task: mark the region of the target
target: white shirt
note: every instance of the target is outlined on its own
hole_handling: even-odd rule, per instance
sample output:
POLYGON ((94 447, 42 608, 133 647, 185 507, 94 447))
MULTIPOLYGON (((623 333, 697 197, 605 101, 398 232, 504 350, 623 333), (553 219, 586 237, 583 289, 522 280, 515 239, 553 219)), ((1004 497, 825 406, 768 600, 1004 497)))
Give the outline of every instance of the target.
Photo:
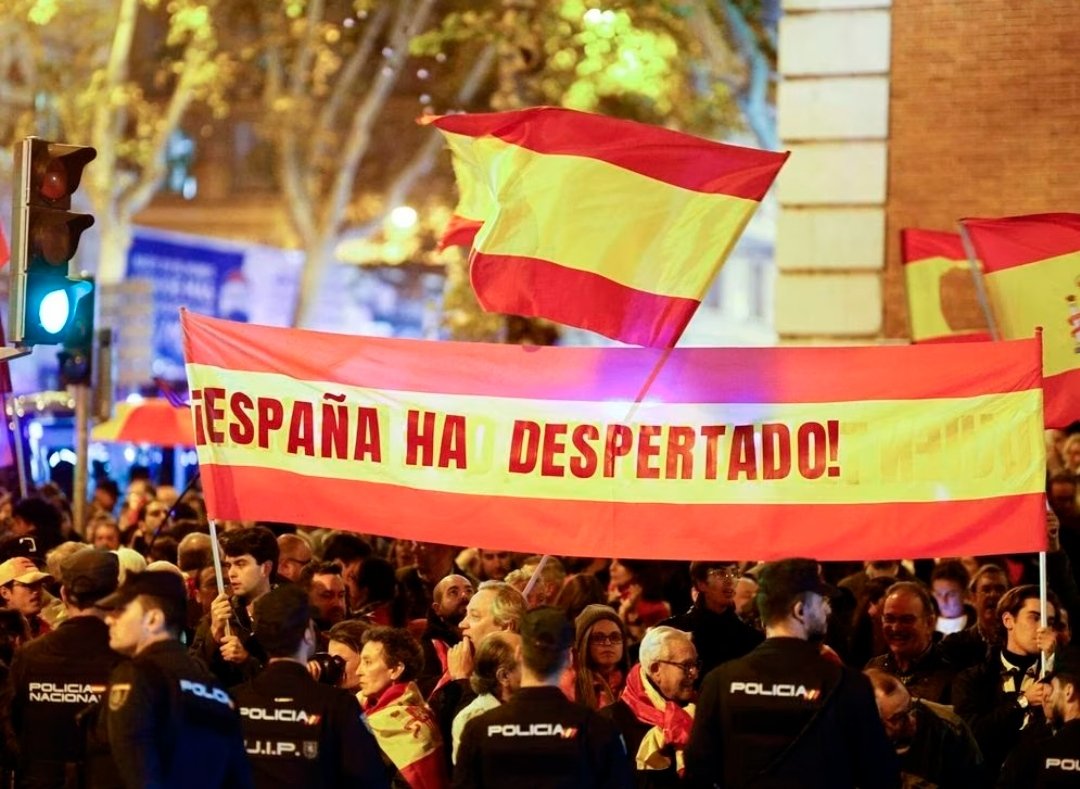
POLYGON ((459 711, 452 721, 452 761, 455 765, 462 734, 466 724, 473 718, 500 705, 499 699, 492 694, 486 693, 476 697, 473 701, 459 711))

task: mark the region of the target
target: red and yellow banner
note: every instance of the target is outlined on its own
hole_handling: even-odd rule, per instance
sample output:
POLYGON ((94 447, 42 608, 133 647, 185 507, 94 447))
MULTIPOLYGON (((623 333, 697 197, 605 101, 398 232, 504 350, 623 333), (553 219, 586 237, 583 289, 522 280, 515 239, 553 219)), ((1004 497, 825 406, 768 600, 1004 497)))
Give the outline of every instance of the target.
POLYGON ((901 234, 901 249, 912 339, 914 343, 987 341, 991 338, 987 330, 971 329, 955 329, 950 325, 943 308, 942 285, 945 278, 955 272, 962 271, 970 278, 970 266, 959 234, 917 229, 902 229, 901 234))
POLYGON ((813 557, 825 560, 987 554, 1038 550, 1044 548, 1044 455, 1039 347, 1036 340, 969 345, 831 348, 676 349, 657 370, 666 352, 644 349, 526 347, 363 338, 240 324, 184 313, 182 320, 199 458, 209 514, 214 518, 289 521, 413 539, 538 553, 671 559, 813 557))
POLYGON ((461 197, 455 220, 442 243, 472 242, 469 272, 480 304, 489 311, 541 317, 597 332, 628 343, 658 347, 675 345, 708 287, 786 159, 786 154, 730 146, 649 125, 558 108, 543 107, 501 113, 449 115, 426 119, 444 134, 453 152, 461 197))
POLYGON ((990 219, 961 219, 983 264, 988 294, 1001 337, 1009 339, 1031 337, 1041 328, 1044 359, 1046 427, 1061 428, 1080 418, 1080 214, 1054 213, 990 219))

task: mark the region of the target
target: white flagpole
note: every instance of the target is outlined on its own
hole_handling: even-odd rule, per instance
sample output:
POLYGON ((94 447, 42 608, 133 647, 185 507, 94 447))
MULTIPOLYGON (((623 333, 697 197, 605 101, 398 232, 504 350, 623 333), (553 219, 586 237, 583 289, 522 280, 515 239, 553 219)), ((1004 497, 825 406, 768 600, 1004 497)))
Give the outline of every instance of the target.
MULTIPOLYGON (((219 596, 225 594, 224 579, 221 561, 215 520, 209 519, 209 526, 212 551, 212 555, 216 577, 218 592, 219 596)), ((226 637, 231 635, 231 629, 227 620, 225 626, 226 637)))

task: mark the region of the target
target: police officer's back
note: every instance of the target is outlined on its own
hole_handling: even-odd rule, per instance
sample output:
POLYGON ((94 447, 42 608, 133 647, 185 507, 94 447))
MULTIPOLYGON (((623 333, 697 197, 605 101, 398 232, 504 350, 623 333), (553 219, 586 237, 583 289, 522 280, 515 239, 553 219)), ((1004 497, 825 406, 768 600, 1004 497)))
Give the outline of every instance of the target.
MULTIPOLYGON (((110 647, 132 659, 122 662, 112 674, 99 726, 106 734, 122 784, 130 789, 174 787, 178 789, 206 789, 250 787, 251 779, 240 728, 240 720, 233 700, 202 665, 193 659, 178 639, 186 621, 186 591, 182 577, 170 571, 151 571, 129 575, 121 589, 98 603, 109 610, 110 647)), ((108 772, 95 769, 90 776, 91 787, 110 786, 108 772)))
POLYGON ((375 789, 389 786, 389 779, 373 736, 365 726, 357 698, 344 690, 317 683, 309 673, 305 662, 315 650, 317 635, 311 619, 307 593, 295 585, 282 585, 255 602, 255 636, 270 660, 258 676, 232 690, 241 714, 246 747, 257 789, 303 786, 314 789, 344 786, 375 789))
POLYGON ((517 789, 540 788, 629 787, 634 784, 623 740, 612 723, 587 707, 568 701, 557 684, 568 663, 574 631, 562 610, 544 606, 525 614, 521 627, 522 645, 522 680, 520 689, 506 703, 469 721, 462 734, 453 781, 455 787, 513 787, 517 789))
POLYGON ((895 787, 901 785, 895 755, 879 720, 870 683, 864 676, 822 657, 818 644, 824 636, 829 607, 825 595, 833 591, 819 579, 816 561, 794 559, 768 564, 761 573, 758 602, 767 636, 766 641, 742 658, 721 665, 707 676, 701 689, 693 731, 686 751, 687 775, 692 785, 710 787, 820 787, 824 789, 895 787))
POLYGON ((93 605, 98 599, 117 591, 119 563, 116 554, 87 548, 68 557, 61 565, 61 596, 68 616, 56 630, 28 643, 17 651, 12 662, 9 688, 12 725, 18 736, 19 755, 15 785, 21 788, 75 786, 83 770, 85 733, 82 722, 92 722, 89 710, 101 700, 112 671, 122 658, 109 647, 109 636, 103 610, 93 605))

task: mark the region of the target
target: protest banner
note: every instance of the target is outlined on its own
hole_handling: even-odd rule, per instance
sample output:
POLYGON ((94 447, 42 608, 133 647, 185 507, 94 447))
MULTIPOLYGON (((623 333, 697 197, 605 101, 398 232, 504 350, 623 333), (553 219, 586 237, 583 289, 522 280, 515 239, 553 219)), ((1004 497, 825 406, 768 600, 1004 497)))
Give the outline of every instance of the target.
POLYGON ((673 347, 691 319, 707 289, 789 155, 729 145, 658 127, 564 108, 536 107, 506 112, 422 117, 444 134, 453 153, 461 200, 441 244, 471 244, 470 276, 478 301, 488 311, 545 318, 593 331, 624 342, 655 347, 673 347))
POLYGON ((970 280, 970 264, 959 234, 910 228, 901 230, 901 249, 912 342, 916 343, 931 342, 958 342, 987 341, 992 338, 986 329, 953 329, 946 317, 942 293, 943 280, 954 272, 963 271, 970 280))
POLYGON ((984 554, 1041 550, 1046 544, 1040 353, 1038 341, 898 347, 693 349, 566 348, 432 342, 346 336, 234 323, 184 312, 182 319, 196 443, 211 518, 287 521, 411 539, 536 553, 669 559, 813 557, 832 560, 984 554), (656 374, 642 397, 642 383, 656 374))

